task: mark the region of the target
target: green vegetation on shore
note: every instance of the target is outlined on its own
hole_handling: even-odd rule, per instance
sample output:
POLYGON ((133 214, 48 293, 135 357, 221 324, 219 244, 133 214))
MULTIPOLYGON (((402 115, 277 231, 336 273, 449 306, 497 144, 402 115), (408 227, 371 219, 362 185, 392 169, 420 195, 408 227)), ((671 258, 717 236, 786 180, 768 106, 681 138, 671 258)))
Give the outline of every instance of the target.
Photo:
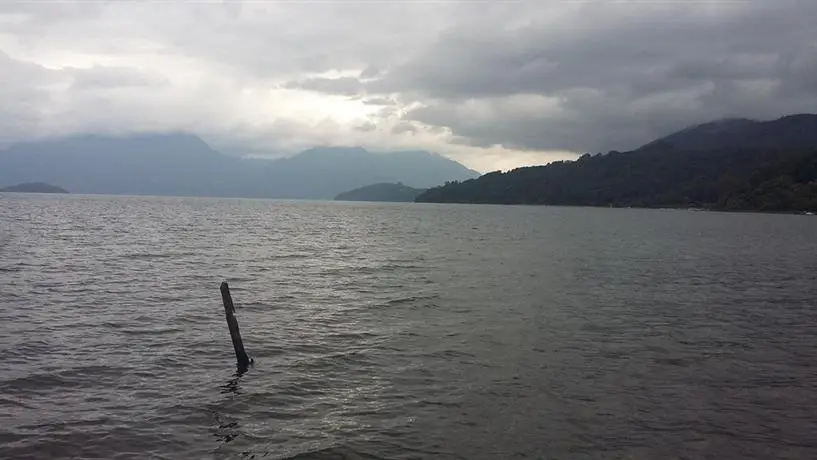
POLYGON ((732 120, 704 124, 678 132, 633 151, 591 155, 585 154, 575 161, 561 161, 542 166, 520 168, 507 172, 493 172, 471 180, 450 182, 443 186, 430 189, 417 197, 418 202, 521 204, 633 207, 679 207, 742 211, 789 212, 817 211, 817 115, 796 115, 769 122, 738 121, 732 120), (747 139, 752 139, 753 145, 747 145, 747 139))
POLYGON ((417 201, 430 202, 573 205, 585 206, 690 207, 721 210, 784 211, 817 211, 817 149, 798 151, 752 151, 728 150, 713 152, 651 152, 645 151, 592 156, 586 155, 574 162, 559 162, 544 166, 521 168, 505 173, 489 173, 479 178, 462 182, 451 182, 441 187, 433 188, 418 196, 417 201))
POLYGON ((419 189, 407 186, 401 183, 378 183, 341 193, 336 196, 334 200, 349 201, 372 201, 395 202, 413 202, 416 198, 425 189, 419 189))

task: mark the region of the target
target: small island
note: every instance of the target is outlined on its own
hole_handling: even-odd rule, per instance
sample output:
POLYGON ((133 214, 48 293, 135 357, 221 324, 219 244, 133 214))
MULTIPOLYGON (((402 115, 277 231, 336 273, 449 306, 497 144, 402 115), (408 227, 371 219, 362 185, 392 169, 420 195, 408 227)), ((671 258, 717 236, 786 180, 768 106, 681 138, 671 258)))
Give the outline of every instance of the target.
POLYGON ((23 193, 53 193, 66 194, 70 192, 60 187, 44 183, 36 182, 31 183, 23 183, 3 188, 0 188, 0 192, 23 193))
POLYGON ((369 201, 392 202, 412 202, 425 190, 410 187, 398 182, 399 183, 379 183, 359 188, 341 193, 336 196, 334 200, 343 201, 369 201))

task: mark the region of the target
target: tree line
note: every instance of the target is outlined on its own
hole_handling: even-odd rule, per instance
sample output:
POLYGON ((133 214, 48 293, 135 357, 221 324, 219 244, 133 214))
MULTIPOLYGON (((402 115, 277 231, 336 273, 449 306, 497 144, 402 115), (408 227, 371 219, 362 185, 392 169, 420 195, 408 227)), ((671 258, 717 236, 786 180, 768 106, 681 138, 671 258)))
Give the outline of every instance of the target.
POLYGON ((417 197, 416 201, 425 202, 562 205, 632 207, 686 207, 719 210, 783 212, 817 211, 817 148, 788 150, 764 149, 725 149, 705 151, 680 151, 663 147, 661 143, 634 151, 591 155, 587 153, 575 161, 561 161, 542 166, 520 168, 506 172, 493 172, 471 180, 449 182, 442 186, 429 189, 417 197))

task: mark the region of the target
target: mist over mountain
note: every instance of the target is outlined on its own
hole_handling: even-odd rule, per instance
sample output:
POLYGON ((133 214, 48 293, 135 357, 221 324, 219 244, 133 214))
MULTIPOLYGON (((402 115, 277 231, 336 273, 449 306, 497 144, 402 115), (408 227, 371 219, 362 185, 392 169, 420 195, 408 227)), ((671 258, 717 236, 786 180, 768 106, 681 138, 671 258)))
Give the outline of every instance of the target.
POLYGON ((421 188, 426 188, 442 184, 454 177, 461 177, 455 181, 478 177, 479 174, 450 159, 424 151, 405 151, 390 153, 372 153, 360 148, 321 147, 307 150, 293 157, 272 161, 267 165, 263 174, 263 182, 262 196, 270 196, 286 198, 333 198, 339 193, 375 183, 409 183, 421 188))
POLYGON ((404 182, 426 187, 438 185, 451 180, 461 180, 476 177, 478 173, 442 156, 423 151, 409 151, 389 153, 373 153, 361 148, 329 147, 314 148, 289 158, 270 160, 237 158, 219 153, 197 136, 181 133, 104 136, 87 135, 43 141, 20 143, 0 152, 0 186, 29 182, 57 183, 75 193, 200 196, 297 198, 331 199, 340 192, 378 182, 404 182))

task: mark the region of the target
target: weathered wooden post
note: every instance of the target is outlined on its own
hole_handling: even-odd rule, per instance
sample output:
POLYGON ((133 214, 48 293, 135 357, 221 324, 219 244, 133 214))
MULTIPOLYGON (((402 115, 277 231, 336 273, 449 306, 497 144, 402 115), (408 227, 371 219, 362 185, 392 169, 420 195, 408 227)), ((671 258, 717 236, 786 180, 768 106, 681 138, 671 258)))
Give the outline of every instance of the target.
POLYGON ((251 362, 244 348, 237 321, 234 315, 235 309, 227 282, 222 282, 220 287, 226 318, 235 352, 238 366, 241 369, 246 369, 251 362))

